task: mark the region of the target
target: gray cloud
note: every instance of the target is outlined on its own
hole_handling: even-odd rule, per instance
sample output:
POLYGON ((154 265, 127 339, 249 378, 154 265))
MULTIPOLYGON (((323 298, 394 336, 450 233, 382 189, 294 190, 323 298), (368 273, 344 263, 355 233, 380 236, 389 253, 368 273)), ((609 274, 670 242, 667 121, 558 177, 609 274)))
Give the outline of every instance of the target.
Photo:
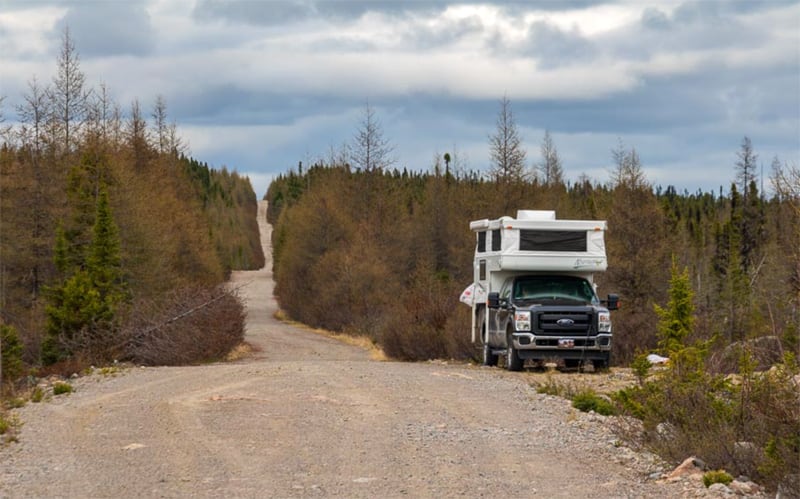
MULTIPOLYGON (((643 11, 640 24, 631 26, 618 33, 617 46, 637 47, 635 51, 659 49, 690 49, 694 50, 705 49, 753 46, 767 39, 767 31, 762 29, 754 29, 746 23, 746 19, 741 16, 743 9, 733 9, 741 3, 736 2, 692 1, 681 4, 670 16, 658 9, 650 7, 643 11)), ((781 4, 777 3, 762 3, 760 11, 766 11, 781 4)), ((749 7, 747 12, 755 12, 755 7, 749 7)), ((759 4, 759 2, 746 2, 750 4, 759 4)))
POLYGON ((298 22, 313 16, 315 10, 312 2, 297 0, 277 0, 273 1, 241 0, 198 0, 193 10, 193 15, 196 19, 204 21, 223 21, 235 23, 270 26, 298 22))
POLYGON ((547 69, 569 65, 573 63, 591 60, 597 53, 595 46, 577 31, 564 31, 553 25, 543 21, 539 21, 532 24, 529 29, 526 54, 535 58, 539 61, 540 67, 547 69))
POLYGON ((581 9, 603 4, 614 3, 614 0, 541 0, 533 2, 520 0, 503 1, 481 0, 415 0, 411 1, 401 0, 272 0, 268 1, 252 0, 198 0, 193 10, 194 18, 204 21, 222 20, 228 22, 267 26, 274 26, 295 23, 314 18, 322 18, 336 20, 352 20, 357 19, 370 12, 375 12, 395 16, 404 16, 410 14, 438 13, 454 5, 470 5, 485 4, 494 5, 512 13, 528 11, 533 9, 549 11, 581 9))
POLYGON ((641 23, 645 28, 655 30, 665 30, 671 28, 671 22, 669 16, 659 9, 652 7, 648 7, 642 12, 641 23))
POLYGON ((208 86, 197 92, 184 93, 174 96, 169 104, 171 109, 179 118, 181 122, 194 125, 209 124, 222 126, 237 125, 251 126, 256 125, 288 125, 318 114, 335 114, 340 113, 353 103, 348 100, 332 96, 293 94, 288 96, 284 93, 279 93, 268 90, 249 90, 234 84, 218 84, 208 86))
POLYGON ((409 45, 419 49, 429 49, 448 45, 456 42, 466 37, 478 35, 484 31, 485 27, 480 17, 473 15, 442 27, 435 28, 417 23, 410 25, 403 37, 404 41, 409 45))
POLYGON ((689 0, 683 3, 675 10, 674 17, 677 22, 695 22, 706 23, 726 19, 731 16, 765 11, 780 8, 797 4, 796 0, 744 0, 710 1, 689 0))
POLYGON ((151 53, 156 45, 156 41, 149 16, 143 3, 137 2, 83 2, 77 1, 68 3, 69 8, 66 14, 57 25, 53 36, 57 41, 65 26, 69 27, 79 53, 85 57, 124 55, 144 56, 151 53))
MULTIPOLYGON (((295 23, 315 18, 321 18, 335 20, 355 20, 369 12, 378 12, 389 15, 403 15, 410 12, 435 12, 443 10, 453 2, 429 0, 408 2, 401 0, 339 0, 335 1, 315 0, 273 0, 269 1, 249 0, 198 0, 193 11, 194 18, 204 21, 212 21, 219 20, 234 23, 239 23, 263 26, 277 26, 295 23)), ((476 0, 469 1, 459 3, 480 3, 476 0)))

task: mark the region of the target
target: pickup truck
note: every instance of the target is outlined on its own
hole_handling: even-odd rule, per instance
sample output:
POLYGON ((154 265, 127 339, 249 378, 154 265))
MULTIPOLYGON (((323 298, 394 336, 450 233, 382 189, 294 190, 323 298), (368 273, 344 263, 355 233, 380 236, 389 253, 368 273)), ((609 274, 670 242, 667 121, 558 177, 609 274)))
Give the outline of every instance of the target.
POLYGON ((521 370, 526 360, 537 362, 560 361, 567 367, 577 367, 591 363, 594 368, 607 368, 611 361, 612 335, 611 311, 618 309, 619 300, 616 294, 609 294, 604 301, 596 293, 595 274, 605 271, 607 265, 603 235, 606 225, 605 221, 556 220, 554 211, 519 211, 517 218, 505 217, 495 220, 480 220, 471 222, 470 226, 477 234, 474 268, 474 281, 471 292, 472 319, 472 339, 479 337, 483 347, 483 365, 497 366, 499 357, 505 357, 506 368, 513 371, 521 370))

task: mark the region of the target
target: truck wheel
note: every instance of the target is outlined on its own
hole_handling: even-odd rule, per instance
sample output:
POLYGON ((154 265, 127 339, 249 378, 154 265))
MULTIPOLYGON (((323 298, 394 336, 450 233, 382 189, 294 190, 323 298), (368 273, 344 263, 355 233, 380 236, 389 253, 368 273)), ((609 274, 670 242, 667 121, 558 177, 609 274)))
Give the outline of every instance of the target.
POLYGON ((498 355, 492 353, 492 350, 489 344, 484 339, 483 348, 483 366, 496 366, 498 363, 498 355))
POLYGON ((596 371, 603 370, 607 370, 610 366, 610 353, 608 353, 603 359, 595 360, 594 362, 594 366, 596 371))
POLYGON ((507 333, 507 343, 506 366, 507 370, 512 371, 520 371, 523 366, 523 360, 519 357, 518 353, 514 347, 512 339, 512 333, 510 329, 507 333))
POLYGON ((489 346, 489 333, 486 326, 486 318, 484 315, 481 319, 481 340, 483 343, 483 366, 497 366, 497 355, 492 353, 492 347, 489 346))

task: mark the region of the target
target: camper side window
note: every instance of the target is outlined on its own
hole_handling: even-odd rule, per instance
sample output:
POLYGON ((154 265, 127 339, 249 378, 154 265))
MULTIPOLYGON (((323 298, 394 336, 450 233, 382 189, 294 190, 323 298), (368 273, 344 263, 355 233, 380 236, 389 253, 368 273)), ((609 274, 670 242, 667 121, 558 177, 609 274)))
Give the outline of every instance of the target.
POLYGON ((501 249, 501 231, 498 229, 492 231, 492 251, 500 251, 501 249))
POLYGON ((486 280, 486 260, 480 260, 479 263, 479 280, 483 281, 486 280))
POLYGON ((477 252, 482 253, 486 251, 486 233, 485 231, 477 232, 478 236, 478 241, 477 252))
POLYGON ((519 248, 522 251, 541 251, 564 252, 587 252, 587 235, 585 231, 567 231, 545 230, 521 230, 519 248))

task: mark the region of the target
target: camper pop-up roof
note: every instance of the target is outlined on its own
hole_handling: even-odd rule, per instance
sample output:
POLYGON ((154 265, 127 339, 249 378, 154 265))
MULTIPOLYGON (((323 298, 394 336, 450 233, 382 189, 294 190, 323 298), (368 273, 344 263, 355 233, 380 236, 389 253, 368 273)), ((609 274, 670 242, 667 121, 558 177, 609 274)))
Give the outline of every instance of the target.
POLYGON ((516 218, 504 217, 494 220, 484 219, 471 222, 469 228, 477 233, 476 260, 485 260, 488 267, 493 271, 546 271, 591 273, 605 271, 607 267, 607 260, 604 241, 605 221, 556 220, 554 211, 541 211, 519 210, 516 218))

